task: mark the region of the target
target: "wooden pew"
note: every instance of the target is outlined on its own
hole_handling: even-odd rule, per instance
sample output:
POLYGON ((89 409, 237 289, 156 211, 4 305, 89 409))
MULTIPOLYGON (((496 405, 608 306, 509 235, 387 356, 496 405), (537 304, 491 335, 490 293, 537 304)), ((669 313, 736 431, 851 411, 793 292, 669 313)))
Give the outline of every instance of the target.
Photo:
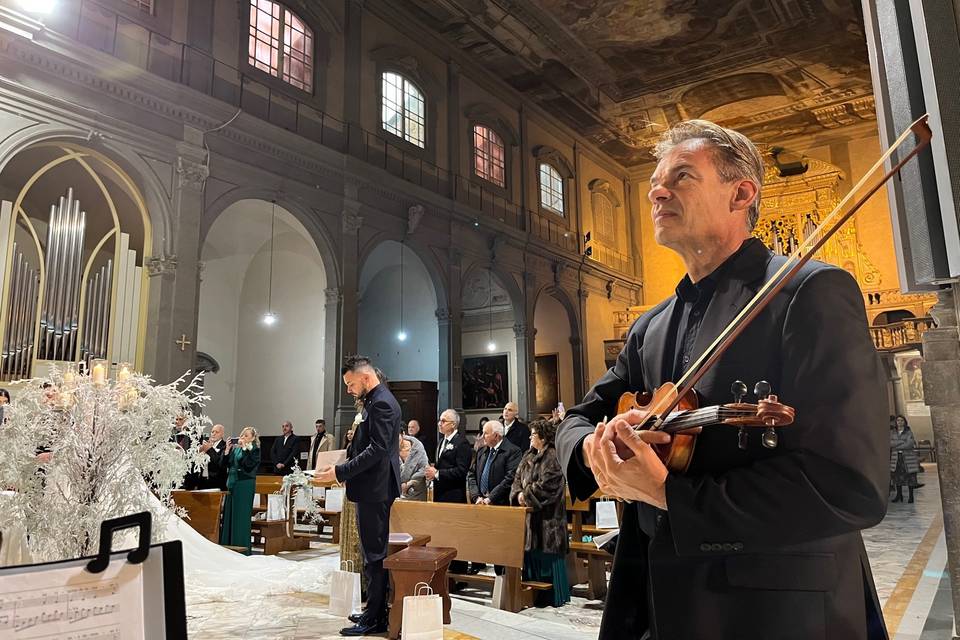
POLYGON ((267 495, 276 493, 282 488, 282 476, 264 476, 258 475, 256 479, 255 494, 261 496, 260 501, 262 507, 254 508, 254 518, 251 525, 251 532, 254 537, 256 547, 263 540, 264 555, 273 555, 282 551, 294 551, 309 549, 309 539, 305 537, 294 535, 294 529, 296 514, 294 507, 292 493, 287 505, 287 518, 274 520, 256 519, 256 515, 266 511, 267 495))
MULTIPOLYGON (((430 533, 432 546, 457 549, 456 559, 505 566, 505 574, 501 600, 493 605, 516 613, 522 608, 525 596, 530 597, 533 590, 551 589, 552 584, 539 582, 525 582, 521 580, 526 532, 526 508, 398 500, 392 505, 390 531, 415 534, 430 533)), ((496 580, 492 576, 449 574, 452 579, 473 582, 482 582, 493 585, 496 580)))
MULTIPOLYGON (((566 498, 566 508, 571 517, 571 523, 567 526, 571 536, 570 548, 567 560, 568 573, 570 574, 571 583, 576 584, 586 581, 588 585, 588 599, 604 599, 607 591, 606 564, 613 561, 613 556, 606 551, 598 549, 593 542, 582 542, 584 534, 594 536, 608 532, 582 523, 584 516, 590 512, 592 502, 603 497, 599 491, 585 501, 573 500, 567 489, 566 498), (583 576, 581 556, 586 558, 586 576, 583 576)), ((622 518, 622 508, 618 503, 618 516, 622 518)))
POLYGON ((219 544, 222 513, 227 492, 219 491, 196 491, 174 490, 170 495, 177 506, 185 509, 189 518, 184 521, 210 541, 219 544))

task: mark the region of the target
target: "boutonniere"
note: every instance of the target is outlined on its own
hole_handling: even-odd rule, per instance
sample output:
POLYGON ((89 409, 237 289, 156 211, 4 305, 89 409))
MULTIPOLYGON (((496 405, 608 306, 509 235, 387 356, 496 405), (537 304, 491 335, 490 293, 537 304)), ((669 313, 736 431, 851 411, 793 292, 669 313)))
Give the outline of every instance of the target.
POLYGON ((355 416, 353 423, 354 427, 358 426, 363 420, 364 418, 362 412, 358 412, 355 416))
POLYGON ((449 451, 454 449, 454 447, 453 443, 449 442, 445 445, 444 450, 445 451, 449 451))

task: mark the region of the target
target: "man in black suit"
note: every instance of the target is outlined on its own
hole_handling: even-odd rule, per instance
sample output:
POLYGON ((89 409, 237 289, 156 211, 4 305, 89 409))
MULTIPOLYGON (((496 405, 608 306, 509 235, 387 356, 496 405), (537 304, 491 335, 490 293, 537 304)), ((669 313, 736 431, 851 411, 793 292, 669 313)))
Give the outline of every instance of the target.
POLYGON ((511 486, 522 455, 521 450, 503 437, 503 425, 497 421, 488 421, 483 428, 482 436, 485 446, 477 455, 475 464, 467 474, 467 489, 470 502, 477 504, 508 505, 511 486))
POLYGON ((209 439, 201 445, 200 450, 208 455, 207 476, 204 483, 205 488, 212 489, 226 490, 228 471, 228 459, 226 455, 226 442, 224 438, 224 428, 222 424, 215 424, 211 429, 211 434, 209 439))
POLYGON ((385 384, 380 382, 375 369, 368 358, 361 356, 350 356, 342 370, 344 383, 349 394, 363 401, 362 419, 355 429, 351 450, 355 454, 343 464, 323 468, 316 474, 321 482, 345 482, 347 498, 356 503, 357 523, 364 563, 364 570, 367 581, 367 606, 362 615, 350 619, 357 624, 340 630, 341 635, 356 636, 386 632, 388 628, 387 613, 387 572, 382 565, 387 554, 390 512, 394 500, 400 496, 399 436, 401 428, 401 412, 398 402, 385 384))
POLYGON ((426 467, 425 476, 428 482, 433 482, 434 490, 434 501, 443 502, 466 503, 466 480, 472 455, 472 449, 465 436, 458 432, 459 414, 451 408, 442 413, 438 422, 440 436, 436 454, 436 464, 426 467))
POLYGON ((528 426, 518 418, 519 408, 515 402, 511 401, 504 406, 502 413, 502 423, 504 427, 504 437, 523 452, 527 451, 530 447, 530 431, 528 426))
POLYGON ((293 424, 289 421, 282 422, 282 436, 275 439, 271 451, 271 459, 274 466, 274 471, 280 475, 287 475, 292 472, 298 450, 299 438, 293 432, 293 424))
POLYGON ((569 411, 558 432, 557 450, 573 496, 584 499, 597 489, 633 502, 624 511, 600 636, 601 640, 693 638, 871 640, 887 638, 860 531, 879 522, 885 513, 889 480, 885 377, 867 329, 863 299, 855 281, 842 269, 813 261, 804 267, 695 386, 702 406, 729 402, 734 381, 770 381, 781 402, 796 408, 795 423, 781 430, 776 448, 762 445, 763 429, 750 429, 741 443, 737 427, 709 426, 700 434, 687 473, 668 470, 650 444, 670 441, 663 432, 631 430, 642 418, 638 411, 617 415, 618 398, 626 391, 651 391, 686 372, 725 327, 785 261, 749 235, 759 215, 757 207, 764 170, 759 153, 743 135, 704 121, 689 121, 676 126, 661 137, 649 195, 656 241, 680 254, 688 271, 673 296, 644 314, 633 325, 615 364, 590 390, 581 404, 569 411))

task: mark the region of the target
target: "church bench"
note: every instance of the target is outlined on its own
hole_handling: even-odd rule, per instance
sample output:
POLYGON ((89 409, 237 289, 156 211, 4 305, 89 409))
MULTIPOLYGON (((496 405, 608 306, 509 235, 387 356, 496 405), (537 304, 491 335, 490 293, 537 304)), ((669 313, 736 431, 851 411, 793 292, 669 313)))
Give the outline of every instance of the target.
MULTIPOLYGON (((517 507, 412 501, 399 500, 394 503, 391 513, 390 532, 429 532, 432 545, 456 549, 458 560, 504 566, 503 587, 500 600, 493 605, 516 613, 523 607, 524 592, 547 587, 546 583, 523 582, 521 578, 526 532, 526 508, 517 507)), ((494 585, 495 577, 487 576, 449 574, 452 580, 494 585)))
POLYGON ((221 491, 197 491, 175 490, 171 492, 171 497, 175 505, 184 509, 187 515, 185 521, 195 530, 209 540, 215 543, 219 543, 222 513, 227 492, 221 491))
MULTIPOLYGON (((251 525, 251 534, 255 542, 255 546, 259 546, 262 540, 264 555, 273 555, 283 551, 296 551, 309 549, 309 538, 295 535, 294 530, 296 511, 293 504, 293 497, 292 492, 287 505, 287 517, 283 519, 269 520, 257 519, 256 515, 265 512, 268 498, 262 497, 260 502, 263 506, 253 508, 254 515, 251 525)), ((282 487, 282 476, 266 476, 258 475, 255 482, 255 495, 262 496, 279 493, 282 487)))
POLYGON ((574 557, 586 556, 587 568, 588 599, 602 599, 606 596, 607 587, 606 566, 607 562, 612 562, 613 555, 602 549, 598 549, 593 542, 570 541, 570 555, 574 557))

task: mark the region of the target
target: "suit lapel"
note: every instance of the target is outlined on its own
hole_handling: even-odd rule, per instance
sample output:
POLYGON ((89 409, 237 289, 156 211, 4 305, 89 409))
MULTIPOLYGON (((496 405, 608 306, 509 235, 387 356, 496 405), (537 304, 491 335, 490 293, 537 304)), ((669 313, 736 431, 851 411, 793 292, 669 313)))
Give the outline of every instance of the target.
POLYGON ((644 336, 642 348, 643 376, 643 383, 646 388, 640 389, 632 389, 632 391, 640 391, 651 392, 669 378, 665 375, 664 360, 669 323, 676 305, 676 297, 674 297, 669 304, 664 307, 659 314, 652 319, 644 336))

